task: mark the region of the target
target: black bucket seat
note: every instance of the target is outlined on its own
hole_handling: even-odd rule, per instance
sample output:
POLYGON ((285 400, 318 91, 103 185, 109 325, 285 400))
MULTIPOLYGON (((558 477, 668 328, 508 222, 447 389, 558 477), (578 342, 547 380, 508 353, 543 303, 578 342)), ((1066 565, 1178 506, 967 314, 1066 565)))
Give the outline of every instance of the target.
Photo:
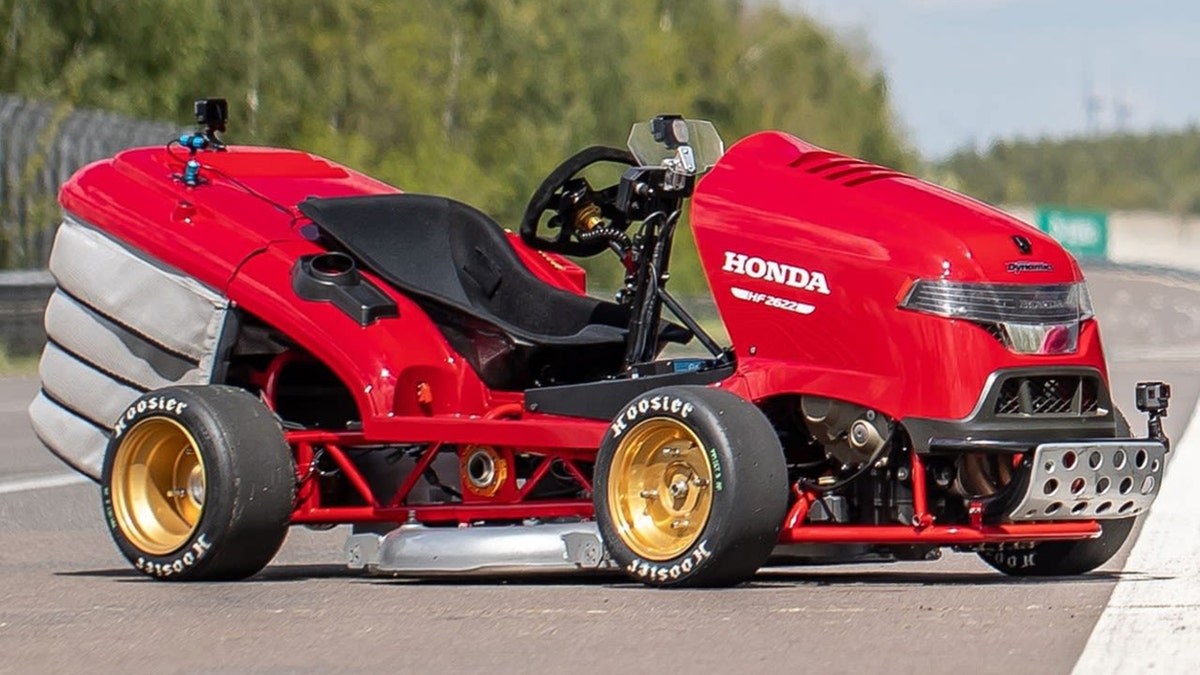
MULTIPOLYGON (((389 194, 332 198, 310 198, 298 205, 302 213, 316 224, 327 244, 353 256, 361 265, 416 301, 432 318, 455 349, 463 355, 491 388, 520 389, 540 385, 587 381, 616 373, 623 360, 629 310, 615 303, 566 291, 540 280, 521 261, 502 228, 487 215, 465 204, 443 197, 414 194, 389 194)), ((659 337, 664 341, 686 342, 691 336, 689 330, 665 323, 659 337)))

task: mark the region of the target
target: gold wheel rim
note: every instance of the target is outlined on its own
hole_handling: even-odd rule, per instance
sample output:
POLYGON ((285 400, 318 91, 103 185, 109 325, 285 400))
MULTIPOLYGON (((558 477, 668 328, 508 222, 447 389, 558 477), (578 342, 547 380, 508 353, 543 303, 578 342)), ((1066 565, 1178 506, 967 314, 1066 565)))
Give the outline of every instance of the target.
POLYGON ((693 431, 680 422, 667 418, 650 418, 632 427, 616 449, 607 488, 609 514, 620 538, 637 556, 654 561, 666 561, 678 556, 694 545, 708 521, 712 507, 712 470, 703 445, 693 431))
POLYGON ((182 548, 195 532, 202 514, 206 488, 205 469, 194 439, 182 425, 169 418, 153 417, 139 421, 127 431, 116 452, 111 479, 112 498, 117 524, 126 538, 140 550, 152 555, 165 555, 182 548))

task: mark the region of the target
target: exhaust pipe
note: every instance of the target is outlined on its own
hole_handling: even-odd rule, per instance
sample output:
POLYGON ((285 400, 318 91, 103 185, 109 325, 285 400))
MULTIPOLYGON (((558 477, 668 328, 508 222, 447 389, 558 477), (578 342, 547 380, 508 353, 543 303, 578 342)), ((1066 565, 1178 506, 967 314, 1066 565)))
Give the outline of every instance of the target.
POLYGON ((352 569, 363 569, 372 574, 419 577, 557 574, 607 570, 615 567, 605 552, 595 522, 578 522, 529 525, 460 527, 428 527, 414 523, 408 523, 386 534, 351 534, 345 545, 347 564, 352 569))

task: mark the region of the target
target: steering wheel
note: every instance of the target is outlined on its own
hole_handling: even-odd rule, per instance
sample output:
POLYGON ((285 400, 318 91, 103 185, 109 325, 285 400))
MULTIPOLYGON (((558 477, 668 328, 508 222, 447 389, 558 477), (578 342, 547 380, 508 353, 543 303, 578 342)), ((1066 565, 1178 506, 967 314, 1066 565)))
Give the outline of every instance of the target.
POLYGON ((580 233, 573 224, 574 218, 568 192, 574 193, 582 188, 586 192, 588 200, 600 209, 601 213, 610 223, 609 227, 623 232, 628 224, 623 214, 614 207, 618 184, 599 190, 592 190, 585 179, 571 180, 578 174, 592 165, 607 162, 635 167, 639 164, 630 151, 604 146, 592 146, 580 151, 568 158, 552 171, 532 195, 520 224, 520 235, 523 242, 535 249, 579 257, 593 256, 608 249, 608 242, 601 238, 586 241, 579 238, 580 233), (556 212, 546 226, 553 227, 557 223, 559 230, 556 236, 543 235, 541 221, 547 211, 556 212))

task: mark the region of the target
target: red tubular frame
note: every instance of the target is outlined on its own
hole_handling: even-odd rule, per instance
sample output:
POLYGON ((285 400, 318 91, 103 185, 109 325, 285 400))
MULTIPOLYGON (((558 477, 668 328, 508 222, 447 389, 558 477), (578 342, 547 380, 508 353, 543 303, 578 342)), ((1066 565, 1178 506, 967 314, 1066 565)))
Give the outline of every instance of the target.
MULTIPOLYGON (((588 494, 593 490, 592 482, 575 462, 594 459, 591 443, 583 442, 573 448, 561 447, 566 439, 585 441, 597 428, 574 420, 562 420, 567 429, 546 422, 526 420, 522 404, 505 401, 476 418, 455 420, 397 419, 395 425, 408 431, 390 442, 407 444, 425 436, 430 426, 455 423, 459 429, 455 439, 428 442, 408 476, 392 496, 376 495, 345 450, 357 446, 376 446, 384 444, 359 432, 337 432, 314 430, 288 431, 284 435, 294 451, 299 485, 292 524, 339 524, 351 522, 380 522, 467 523, 483 520, 519 520, 527 518, 594 517, 591 500, 533 500, 529 497, 557 461, 588 494), (488 445, 522 447, 522 451, 542 457, 523 485, 506 495, 446 504, 405 504, 423 474, 447 443, 464 443, 456 437, 486 437, 501 427, 505 433, 488 445), (327 506, 320 501, 319 474, 314 460, 319 452, 329 456, 365 505, 327 506), (531 441, 547 442, 548 446, 526 451, 531 441), (531 439, 528 430, 535 428, 540 432, 531 439), (520 437, 525 443, 508 443, 520 437)), ((984 525, 981 505, 972 503, 970 524, 937 525, 929 509, 926 472, 921 456, 911 452, 910 468, 914 513, 912 525, 852 525, 804 524, 812 504, 820 498, 817 491, 794 489, 796 500, 788 513, 778 541, 782 544, 970 545, 1024 541, 1078 540, 1096 537, 1102 531, 1097 521, 1042 522, 984 525)), ((299 356, 289 352, 274 358, 263 378, 263 397, 273 409, 279 373, 299 356)))
POLYGON ((364 506, 317 507, 294 512, 291 520, 292 524, 339 524, 365 522, 400 523, 413 519, 421 523, 467 523, 485 520, 522 520, 528 518, 578 517, 585 518, 592 516, 592 504, 586 500, 539 500, 513 504, 466 505, 461 503, 447 504, 414 505, 392 508, 364 506))
MULTIPOLYGON (((294 449, 299 487, 291 520, 292 524, 340 524, 352 522, 402 522, 412 519, 426 523, 468 522, 484 520, 519 520, 528 518, 577 517, 590 518, 593 511, 590 499, 563 500, 529 499, 532 492, 549 472, 554 462, 560 462, 585 491, 591 491, 591 484, 575 463, 581 459, 589 459, 589 453, 577 450, 549 448, 529 453, 543 456, 540 463, 513 498, 448 504, 404 504, 424 472, 443 448, 441 443, 433 443, 423 450, 411 472, 392 496, 375 495, 362 473, 345 452, 355 446, 380 445, 368 441, 360 432, 285 431, 285 438, 294 449), (365 504, 352 506, 327 506, 322 504, 319 486, 320 475, 314 462, 319 453, 329 456, 365 504)), ((501 410, 498 416, 511 416, 514 410, 501 410)))
POLYGON ((1102 533, 1098 521, 1037 522, 996 525, 985 525, 975 517, 972 525, 935 525, 933 515, 929 512, 925 479, 925 468, 921 459, 916 453, 911 453, 911 474, 913 485, 914 524, 910 526, 900 525, 837 525, 803 524, 810 507, 818 498, 818 492, 796 490, 797 500, 790 511, 780 535, 780 544, 874 544, 897 545, 911 544, 934 545, 968 545, 1025 541, 1073 540, 1093 538, 1102 533))
MULTIPOLYGON (((446 418, 410 417, 390 419, 387 440, 369 437, 361 431, 285 430, 284 437, 293 450, 298 482, 296 501, 290 523, 311 525, 359 522, 386 522, 467 523, 483 520, 519 520, 527 518, 576 517, 591 518, 593 510, 589 499, 529 499, 557 461, 586 494, 592 491, 592 483, 575 462, 593 460, 595 451, 577 449, 595 447, 608 424, 535 415, 526 420, 523 403, 511 401, 497 403, 480 416, 446 418), (541 460, 519 489, 488 499, 472 499, 457 503, 405 504, 419 480, 447 443, 519 447, 522 454, 541 456, 541 460), (409 475, 392 495, 377 495, 345 450, 399 444, 426 444, 409 475), (316 461, 321 456, 328 456, 365 505, 331 506, 322 503, 319 472, 316 461)), ((275 411, 279 377, 291 363, 309 358, 301 352, 287 350, 273 358, 266 369, 254 377, 266 406, 275 411)))
POLYGON ((809 526, 784 530, 781 534, 780 544, 884 544, 969 545, 1026 541, 1074 540, 1098 537, 1102 530, 1096 521, 1079 521, 1077 522, 1036 523, 975 527, 953 525, 947 526, 932 526, 923 529, 907 526, 857 526, 851 525, 809 526))
MULTIPOLYGON (((528 518, 574 517, 592 518, 593 507, 589 500, 529 500, 530 493, 549 472, 554 461, 559 461, 584 490, 591 492, 592 484, 574 462, 589 458, 586 451, 550 449, 537 453, 544 456, 513 499, 449 504, 404 504, 423 473, 443 447, 441 443, 432 444, 422 452, 410 474, 392 497, 383 501, 372 492, 364 477, 344 451, 348 448, 369 444, 360 432, 289 431, 285 436, 295 450, 300 488, 291 521, 295 524, 338 524, 350 522, 402 522, 412 519, 424 523, 466 523, 483 520, 518 520, 528 518), (361 506, 323 506, 313 463, 318 448, 328 454, 366 504, 361 506)), ((796 500, 789 512, 779 538, 781 544, 971 545, 1023 541, 1077 540, 1097 537, 1102 530, 1096 521, 1041 522, 987 525, 976 519, 969 525, 937 525, 928 509, 924 464, 914 452, 911 459, 913 483, 914 525, 906 526, 803 524, 811 506, 820 497, 816 492, 795 490, 796 500)))

